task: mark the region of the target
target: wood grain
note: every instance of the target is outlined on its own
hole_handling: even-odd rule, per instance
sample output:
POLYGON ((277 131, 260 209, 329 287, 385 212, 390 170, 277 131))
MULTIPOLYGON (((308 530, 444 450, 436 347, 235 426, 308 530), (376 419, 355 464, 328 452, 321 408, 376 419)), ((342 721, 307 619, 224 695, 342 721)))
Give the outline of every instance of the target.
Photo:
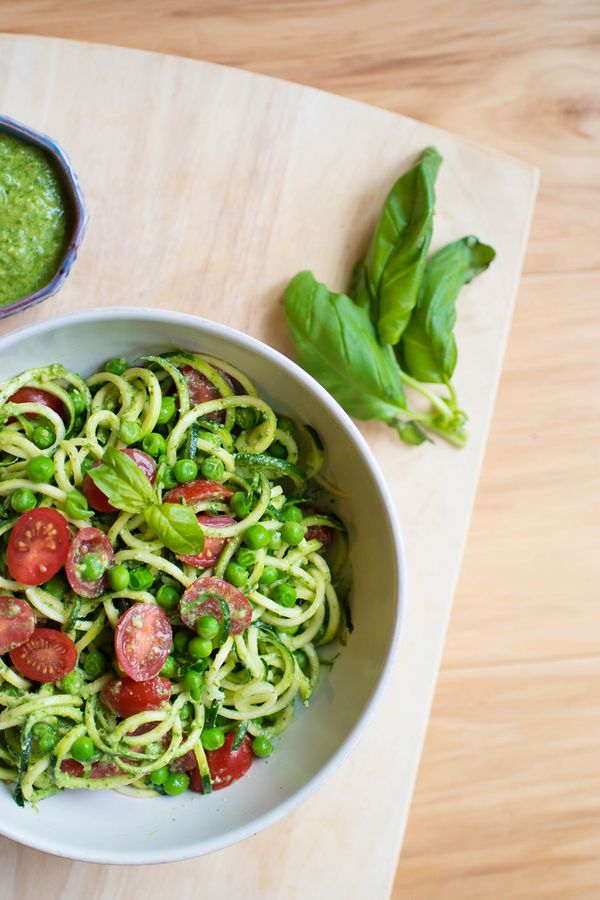
MULTIPOLYGON (((491 772, 479 771, 478 784, 483 809, 493 802, 495 818, 510 825, 496 831, 494 842, 479 839, 490 818, 485 811, 462 822, 459 840, 468 853, 443 856, 481 756, 474 741, 465 764, 458 766, 442 734, 450 716, 460 714, 464 733, 477 728, 481 707, 470 700, 475 685, 468 669, 472 663, 505 662, 494 669, 497 690, 511 675, 511 661, 597 654, 597 607, 600 560, 591 539, 598 526, 598 472, 593 413, 598 395, 594 348, 600 339, 596 279, 579 273, 572 278, 526 278, 523 283, 448 640, 447 659, 457 679, 466 666, 465 681, 455 681, 453 706, 445 689, 436 704, 395 892, 397 898, 489 897, 540 896, 539 872, 547 866, 565 898, 588 896, 600 879, 596 820, 582 814, 577 852, 569 859, 557 846, 567 840, 581 811, 578 799, 597 775, 597 762, 586 750, 590 707, 556 703, 553 690, 567 672, 562 661, 545 663, 549 689, 534 696, 529 691, 529 666, 520 667, 516 676, 525 698, 520 712, 534 723, 552 711, 555 735, 569 735, 568 754, 577 761, 559 806, 538 785, 558 772, 553 744, 540 740, 534 726, 527 735, 540 757, 527 787, 508 778, 499 792, 492 770, 511 771, 515 750, 503 738, 510 712, 496 706, 497 726, 485 746, 491 772), (532 815, 539 810, 540 820, 553 816, 556 852, 549 858, 543 836, 532 831, 532 815), (586 361, 583 377, 578 373, 581 354, 586 361), (530 540, 535 550, 532 565, 527 554, 530 540)), ((465 0, 450 4, 429 0, 373 0, 358 2, 297 0, 152 2, 1 0, 0 30, 36 33, 149 48, 222 62, 306 83, 401 111, 540 164, 542 181, 525 268, 530 274, 598 269, 599 182, 598 170, 600 19, 594 0, 499 0, 491 5, 465 0)), ((128 881, 123 873, 54 861, 52 868, 40 854, 23 857, 9 844, 3 859, 8 896, 37 897, 41 868, 54 897, 70 886, 77 896, 119 896, 138 887, 154 898, 152 878, 128 881)), ((187 892, 200 872, 185 863, 182 881, 187 892)))

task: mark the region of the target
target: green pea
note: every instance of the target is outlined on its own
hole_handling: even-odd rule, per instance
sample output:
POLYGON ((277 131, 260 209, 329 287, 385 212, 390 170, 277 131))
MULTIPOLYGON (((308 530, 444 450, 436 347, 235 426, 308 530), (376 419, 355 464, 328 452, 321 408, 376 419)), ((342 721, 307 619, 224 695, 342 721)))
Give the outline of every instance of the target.
POLYGON ((77 573, 81 579, 88 581, 96 581, 101 578, 106 570, 106 563, 99 554, 93 553, 89 553, 81 559, 77 566, 77 573))
POLYGON ((91 677, 95 678, 105 672, 107 667, 107 661, 103 653, 98 650, 91 650, 87 655, 83 664, 83 667, 86 673, 91 677))
POLYGON ((159 674, 163 677, 168 678, 172 678, 176 675, 177 671, 177 664, 175 658, 171 655, 167 657, 159 674))
POLYGON ((270 549, 277 550, 281 548, 282 544, 282 539, 281 535, 277 530, 271 534, 269 545, 270 549))
POLYGON ((86 407, 84 398, 80 391, 74 388, 70 393, 70 397, 73 404, 75 415, 81 415, 85 411, 86 407))
POLYGON ((303 517, 303 513, 296 505, 290 504, 283 509, 283 517, 286 522, 294 522, 298 523, 302 522, 303 517))
POLYGON ((166 489, 171 489, 175 487, 178 483, 174 473, 174 469, 170 467, 166 467, 164 471, 162 476, 162 480, 163 484, 166 489))
POLYGON ((78 694, 82 688, 84 683, 83 677, 80 671, 79 672, 76 668, 60 680, 59 684, 62 691, 71 694, 78 694))
POLYGON ((160 586, 156 594, 156 598, 159 605, 164 609, 173 609, 178 605, 181 594, 180 592, 174 584, 166 583, 160 586))
POLYGON ((196 625, 196 631, 199 637, 212 641, 213 639, 217 637, 221 629, 221 625, 216 617, 209 615, 203 615, 198 621, 196 625))
POLYGON ((188 648, 188 654, 194 659, 203 659, 211 655, 213 649, 212 642, 206 638, 196 637, 191 639, 188 648))
POLYGON ((274 566, 266 565, 259 579, 259 583, 263 585, 270 585, 274 583, 280 576, 278 571, 274 566))
POLYGON ((258 415, 255 409, 251 407, 241 407, 236 410, 235 418, 237 425, 243 430, 252 428, 258 423, 258 415))
POLYGON ((225 735, 222 728, 214 727, 212 728, 205 728, 201 735, 201 742, 205 750, 217 750, 222 747, 225 741, 225 735))
POLYGON ((274 441, 269 447, 267 452, 271 456, 280 459, 287 459, 288 454, 285 446, 279 441, 274 441))
POLYGON ((52 446, 55 440, 55 436, 54 432, 44 426, 36 426, 33 431, 32 436, 33 443, 40 449, 47 449, 52 446))
POLYGON ((260 757, 268 757, 273 751, 273 746, 270 740, 264 736, 257 736, 252 742, 252 750, 255 756, 260 757))
POLYGON ((254 565, 256 561, 256 555, 254 551, 246 548, 241 548, 236 555, 236 561, 242 566, 247 568, 254 565))
POLYGON ((187 700, 182 706, 180 710, 180 717, 182 721, 186 721, 190 719, 194 716, 194 705, 187 700))
POLYGON ((65 513, 69 518, 78 519, 84 518, 89 511, 88 501, 81 491, 73 490, 69 492, 65 501, 64 508, 65 513))
POLYGON ((153 771, 150 775, 150 781, 155 785, 160 786, 165 784, 169 775, 169 770, 167 766, 163 766, 153 771))
POLYGON ((281 534, 283 541, 292 546, 296 546, 303 540, 306 528, 297 522, 285 522, 281 530, 281 534))
POLYGON ((124 591, 129 587, 130 579, 129 570, 124 565, 118 564, 109 569, 108 577, 109 585, 113 591, 124 591))
POLYGON ((258 549, 266 547, 269 543, 270 539, 270 532, 263 526, 257 523, 249 527, 244 534, 244 541, 249 548, 254 549, 258 549))
POLYGON ((284 582, 279 584, 275 585, 272 592, 272 596, 275 601, 285 607, 291 607, 295 604, 297 597, 296 589, 292 586, 284 582))
POLYGON ((217 482, 221 482, 224 477, 225 469, 223 462, 219 459, 212 457, 208 457, 202 462, 201 469, 201 473, 204 478, 217 482))
POLYGON ((105 371, 115 375, 122 375, 129 367, 127 360, 123 358, 115 358, 110 359, 105 366, 105 371))
POLYGON ((165 439, 162 435, 155 432, 153 432, 143 437, 142 446, 144 451, 153 457, 158 457, 166 452, 166 443, 165 439))
POLYGON ((26 473, 29 479, 36 483, 45 483, 50 482, 54 474, 54 465, 53 460, 45 456, 39 455, 29 459, 26 464, 26 473))
POLYGON ((174 398, 170 396, 164 396, 161 400, 160 409, 157 421, 158 424, 167 424, 175 414, 176 410, 176 403, 174 398))
POLYGON ((280 416, 277 420, 277 425, 278 429, 287 433, 293 433, 295 426, 293 420, 288 417, 284 416, 280 416))
POLYGON ((57 733, 53 727, 45 723, 37 722, 32 729, 32 736, 34 740, 36 750, 39 755, 45 755, 51 752, 58 741, 58 737, 57 733))
POLYGON ((125 444, 130 445, 139 441, 142 435, 142 430, 140 426, 137 422, 132 422, 126 421, 121 424, 119 431, 119 439, 125 444))
POLYGON ((237 491, 231 496, 230 504, 232 511, 241 518, 245 518, 250 512, 252 508, 252 497, 248 494, 241 491, 237 491))
POLYGON ((24 488, 19 488, 11 497, 10 503, 13 510, 18 513, 23 513, 35 507, 37 502, 35 495, 31 490, 24 488))
POLYGON ((189 670, 184 676, 182 680, 182 684, 187 691, 201 690, 204 686, 204 679, 201 673, 199 673, 193 670, 189 670))
POLYGON ((43 585, 43 589, 59 599, 62 599, 67 589, 66 581, 62 575, 55 575, 52 579, 43 585))
POLYGON ((225 569, 225 578, 232 584, 237 587, 239 587, 243 585, 247 579, 248 575, 247 570, 237 563, 235 562, 230 562, 225 569))
POLYGON ((154 576, 148 568, 144 567, 137 567, 129 571, 130 587, 133 590, 146 591, 150 589, 154 581, 154 576))
POLYGON ((163 789, 168 795, 173 796, 179 795, 187 790, 189 786, 189 776, 184 772, 170 772, 163 785, 163 789))
POLYGON ((191 482, 196 478, 198 470, 197 464, 192 459, 181 459, 176 462, 173 468, 174 475, 177 481, 182 484, 191 482))
POLYGON ((180 629, 174 633, 173 643, 176 651, 180 653, 184 653, 187 649, 188 644, 191 637, 191 633, 186 629, 180 629))
POLYGON ((74 741, 71 747, 71 756, 76 760, 83 763, 91 760, 95 753, 95 746, 91 738, 85 735, 82 735, 74 741))
POLYGON ((298 631, 300 626, 298 624, 293 626, 278 626, 278 630, 286 634, 291 636, 295 635, 298 631))

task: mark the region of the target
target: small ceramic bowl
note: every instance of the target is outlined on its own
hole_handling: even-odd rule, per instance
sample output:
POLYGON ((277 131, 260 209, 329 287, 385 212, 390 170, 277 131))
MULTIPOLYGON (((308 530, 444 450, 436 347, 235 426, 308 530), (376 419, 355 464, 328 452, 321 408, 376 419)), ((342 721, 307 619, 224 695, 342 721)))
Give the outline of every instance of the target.
MULTIPOLYGON (((404 559, 402 542, 388 490, 372 454, 357 428, 331 396, 309 375, 277 351, 255 339, 220 324, 166 310, 118 308, 75 313, 35 324, 0 339, 0 382, 26 368, 59 362, 87 377, 110 356, 130 358, 179 347, 215 355, 239 367, 254 381, 261 395, 278 411, 314 425, 327 447, 326 476, 348 492, 336 502, 336 509, 348 527, 353 576, 351 605, 354 629, 330 671, 326 669, 307 709, 298 704, 294 720, 269 759, 257 761, 246 776, 228 788, 206 796, 186 792, 178 796, 141 800, 110 791, 66 791, 41 802, 37 809, 17 807, 7 787, 0 783, 0 833, 43 851, 98 863, 143 864, 173 861, 215 851, 260 831, 293 809, 333 772, 366 728, 389 675, 398 641, 404 601, 404 559)), ((373 753, 377 753, 377 740, 372 737, 373 753)))
POLYGON ((0 320, 36 305, 56 293, 65 281, 75 260, 84 235, 88 219, 87 209, 77 176, 67 156, 61 147, 49 137, 31 128, 8 117, 0 115, 0 132, 11 135, 17 139, 39 148, 49 154, 57 166, 69 202, 73 213, 73 226, 70 240, 58 269, 51 281, 35 292, 10 303, 0 306, 0 320))

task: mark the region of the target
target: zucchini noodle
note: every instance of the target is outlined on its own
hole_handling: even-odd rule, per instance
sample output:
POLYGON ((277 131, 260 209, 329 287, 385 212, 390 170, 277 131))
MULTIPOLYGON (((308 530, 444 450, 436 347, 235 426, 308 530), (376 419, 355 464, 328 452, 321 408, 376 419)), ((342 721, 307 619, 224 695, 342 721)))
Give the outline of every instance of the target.
MULTIPOLYGON (((275 413, 243 371, 215 357, 177 350, 128 362, 116 358, 85 381, 59 364, 28 370, 0 386, 0 544, 0 728, 0 780, 12 785, 16 803, 35 803, 65 789, 114 789, 136 799, 176 794, 188 788, 204 793, 233 781, 217 767, 216 758, 266 756, 291 724, 298 704, 307 706, 320 681, 320 647, 345 639, 351 627, 347 612, 347 540, 342 522, 329 512, 332 500, 322 488, 325 449, 312 427, 275 413), (110 504, 89 471, 102 464, 108 447, 126 453, 153 487, 145 492, 143 504, 180 503, 191 508, 204 536, 195 553, 174 551, 173 534, 162 531, 145 507, 110 495, 110 504), (133 607, 166 620, 174 638, 160 659, 161 671, 132 680, 128 673, 130 646, 119 639, 125 614, 133 607), (13 530, 46 514, 64 517, 71 546, 50 577, 26 578, 11 562, 14 547, 29 554, 32 531, 13 530), (62 669, 51 653, 37 676, 34 642, 38 633, 70 650, 71 662, 62 669), (32 626, 20 636, 10 598, 32 626), (81 559, 74 551, 78 540, 85 544, 81 559), (105 559, 94 547, 111 548, 105 559)), ((159 638, 152 632, 141 640, 147 654, 159 638)))

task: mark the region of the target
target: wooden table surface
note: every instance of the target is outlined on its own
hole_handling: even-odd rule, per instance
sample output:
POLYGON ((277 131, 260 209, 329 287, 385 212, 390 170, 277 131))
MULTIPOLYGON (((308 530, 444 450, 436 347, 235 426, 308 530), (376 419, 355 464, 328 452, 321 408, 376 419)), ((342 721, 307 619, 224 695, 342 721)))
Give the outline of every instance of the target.
POLYGON ((542 180, 509 349, 429 731, 394 891, 397 898, 597 898, 600 878, 600 768, 600 715, 596 701, 600 662, 599 574, 600 500, 598 363, 600 263, 599 70, 600 15, 594 2, 458 2, 374 0, 301 2, 105 3, 0 2, 0 31, 46 34, 179 53, 300 81, 407 114, 528 160, 541 168, 542 180))

